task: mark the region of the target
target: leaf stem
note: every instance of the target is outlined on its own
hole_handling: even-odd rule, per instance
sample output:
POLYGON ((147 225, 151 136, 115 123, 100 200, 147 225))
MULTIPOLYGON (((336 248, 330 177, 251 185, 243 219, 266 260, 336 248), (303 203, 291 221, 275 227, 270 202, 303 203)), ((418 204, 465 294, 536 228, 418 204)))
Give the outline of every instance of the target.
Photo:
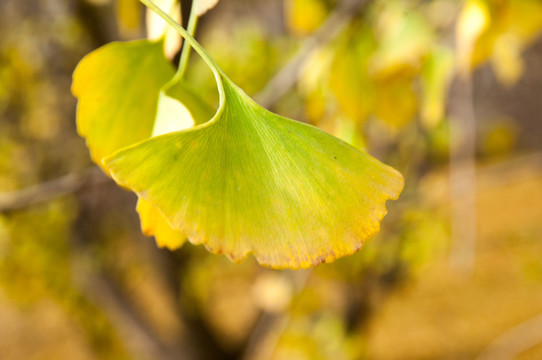
POLYGON ((219 92, 223 92, 222 80, 222 76, 225 76, 222 71, 202 46, 194 39, 190 33, 181 26, 172 18, 155 4, 148 0, 138 0, 142 3, 155 12, 179 33, 201 57, 206 63, 210 68, 214 75, 218 84, 220 84, 219 88, 219 92))
MULTIPOLYGON (((187 68, 191 50, 193 48, 189 44, 185 44, 182 49, 181 55, 180 57, 179 66, 174 78, 176 80, 183 78, 187 68)), ((187 26, 187 32, 194 37, 199 18, 197 11, 197 4, 198 0, 194 0, 191 6, 189 18, 187 26)))

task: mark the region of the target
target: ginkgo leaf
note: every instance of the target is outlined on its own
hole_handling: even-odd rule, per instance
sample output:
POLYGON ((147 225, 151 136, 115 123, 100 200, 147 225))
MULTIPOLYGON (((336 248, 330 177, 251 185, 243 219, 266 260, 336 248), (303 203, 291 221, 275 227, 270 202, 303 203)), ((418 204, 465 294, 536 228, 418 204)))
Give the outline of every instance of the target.
MULTIPOLYGON (((215 111, 213 107, 206 102, 180 77, 175 76, 171 81, 162 88, 159 95, 158 105, 152 136, 156 136, 167 133, 181 130, 189 128, 196 124, 201 124, 211 119, 215 111)), ((154 236, 158 246, 173 249, 180 247, 185 242, 186 238, 181 232, 173 230, 161 212, 146 200, 139 198, 136 210, 140 216, 142 232, 148 236, 154 236)))
POLYGON ((183 234, 173 229, 169 224, 164 216, 149 202, 139 197, 136 209, 140 217, 141 229, 144 235, 149 236, 154 236, 156 242, 159 247, 166 247, 172 250, 181 247, 187 238, 183 234))
POLYGON ((290 120, 269 112, 255 103, 225 76, 203 49, 189 34, 151 2, 142 0, 175 28, 199 53, 215 74, 220 100, 215 116, 208 122, 192 127, 189 118, 196 118, 197 123, 203 123, 212 111, 178 77, 172 78, 172 70, 163 55, 160 43, 138 42, 108 45, 87 56, 78 67, 74 75, 73 93, 79 98, 78 123, 80 134, 85 136, 94 160, 102 160, 103 168, 120 184, 136 192, 140 199, 138 206, 144 233, 155 235, 160 246, 179 247, 186 235, 193 243, 202 243, 215 253, 226 253, 232 260, 239 261, 252 252, 260 263, 277 268, 294 268, 307 267, 353 253, 361 248, 363 241, 378 231, 380 221, 386 212, 385 200, 397 198, 403 186, 402 176, 396 171, 317 128, 290 120))
MULTIPOLYGON (((162 42, 141 41, 108 44, 87 55, 80 63, 75 71, 72 90, 79 101, 77 112, 77 125, 80 135, 85 137, 93 160, 108 174, 108 169, 102 166, 102 158, 123 147, 161 133, 180 130, 192 126, 195 118, 200 123, 206 121, 212 117, 214 109, 198 97, 193 90, 180 79, 175 79, 173 69, 162 53, 162 42), (169 117, 170 110, 175 114, 174 118, 169 117)), ((173 231, 161 213, 150 204, 146 203, 140 199, 137 209, 140 215, 143 232, 147 235, 155 235, 158 245, 173 248, 180 246, 185 238, 182 234, 173 231)))
POLYGON ((160 91, 157 112, 153 132, 153 136, 159 135, 170 132, 182 130, 197 124, 201 124, 210 120, 216 112, 212 105, 205 101, 188 83, 181 79, 174 78, 160 91))
POLYGON ((174 70, 163 55, 161 42, 152 42, 144 40, 129 42, 117 42, 106 45, 94 51, 83 58, 74 72, 72 92, 78 98, 77 117, 77 128, 80 135, 86 139, 93 161, 101 166, 102 158, 121 148, 150 137, 155 121, 159 90, 174 76, 174 70))
POLYGON ((363 241, 378 231, 379 222, 386 212, 385 200, 397 198, 403 186, 402 176, 398 172, 315 127, 284 118, 268 111, 256 104, 228 79, 222 74, 221 106, 211 122, 182 131, 158 136, 122 150, 104 160, 114 179, 160 209, 174 229, 186 234, 190 241, 197 244, 202 243, 211 251, 225 254, 235 261, 241 261, 251 252, 261 264, 278 268, 304 268, 353 253, 361 248, 363 241))
MULTIPOLYGON (((164 56, 161 42, 140 41, 111 43, 96 50, 83 58, 74 72, 72 92, 79 99, 77 110, 77 126, 79 134, 86 139, 93 161, 101 166, 105 172, 110 173, 102 164, 102 158, 121 148, 150 137, 154 128, 160 90, 174 76, 174 70, 164 56)), ((161 213, 151 205, 140 202, 138 208, 142 225, 142 229, 145 234, 156 234, 158 245, 179 246, 186 237, 167 228, 167 222, 161 213)))

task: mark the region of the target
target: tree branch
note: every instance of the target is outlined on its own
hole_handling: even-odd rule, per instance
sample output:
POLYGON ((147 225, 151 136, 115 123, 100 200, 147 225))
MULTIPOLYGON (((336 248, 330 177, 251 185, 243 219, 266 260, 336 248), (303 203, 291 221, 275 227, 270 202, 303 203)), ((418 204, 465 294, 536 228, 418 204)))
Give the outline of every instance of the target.
POLYGON ((92 166, 81 171, 68 174, 59 178, 16 191, 5 193, 0 193, 0 213, 10 211, 21 209, 29 206, 48 201, 67 194, 73 193, 88 185, 95 185, 105 183, 109 180, 98 167, 92 166))

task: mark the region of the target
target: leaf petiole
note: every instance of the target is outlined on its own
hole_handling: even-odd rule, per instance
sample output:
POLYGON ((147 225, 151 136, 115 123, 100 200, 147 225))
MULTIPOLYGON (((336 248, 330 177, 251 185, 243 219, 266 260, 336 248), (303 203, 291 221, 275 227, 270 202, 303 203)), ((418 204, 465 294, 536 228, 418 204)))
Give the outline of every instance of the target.
MULTIPOLYGON (((178 69, 172 81, 176 81, 184 77, 187 68, 191 50, 192 46, 186 43, 186 46, 183 46, 180 58, 178 69)), ((199 18, 197 10, 197 0, 193 0, 190 12, 189 18, 186 31, 193 37, 195 33, 199 18)))
POLYGON ((224 75, 222 71, 202 46, 194 39, 190 33, 181 26, 172 18, 155 4, 148 0, 138 0, 142 3, 155 12, 179 33, 201 57, 209 67, 213 73, 217 82, 220 98, 224 97, 223 90, 222 79, 224 75))

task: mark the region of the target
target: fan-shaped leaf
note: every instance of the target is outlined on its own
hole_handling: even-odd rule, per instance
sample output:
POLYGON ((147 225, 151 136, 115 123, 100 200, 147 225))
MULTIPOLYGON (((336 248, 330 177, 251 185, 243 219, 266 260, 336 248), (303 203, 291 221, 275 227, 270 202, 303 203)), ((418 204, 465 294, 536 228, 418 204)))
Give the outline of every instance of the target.
POLYGON ((102 158, 121 148, 150 137, 154 126, 159 90, 174 76, 174 70, 163 55, 161 42, 152 42, 144 40, 129 42, 117 42, 106 45, 94 51, 81 60, 74 73, 72 91, 79 100, 77 110, 77 128, 80 135, 86 139, 93 161, 101 165, 102 158))
POLYGON ((173 229, 162 214, 149 202, 139 197, 136 209, 140 217, 141 227, 142 232, 147 236, 154 236, 158 246, 162 247, 166 247, 172 250, 181 247, 187 238, 181 233, 173 229))
MULTIPOLYGON (((215 110, 191 89, 188 84, 181 79, 173 78, 160 92, 156 117, 152 133, 152 136, 155 136, 192 127, 195 123, 200 124, 205 122, 212 118, 215 110)), ((174 249, 180 247, 184 242, 186 238, 183 234, 177 231, 172 228, 159 210, 146 200, 139 198, 137 207, 136 209, 140 216, 142 231, 145 235, 155 237, 158 246, 174 249)))
MULTIPOLYGON (((123 147, 162 133, 184 129, 194 125, 194 118, 199 123, 209 120, 215 110, 198 97, 193 90, 181 80, 172 79, 174 71, 162 52, 162 42, 141 41, 112 43, 98 49, 85 57, 78 66, 74 74, 73 93, 79 100, 77 112, 77 124, 80 135, 85 137, 93 159, 108 174, 108 169, 102 166, 102 158, 123 147)), ((179 247, 185 239, 183 235, 171 229, 163 215, 152 205, 140 199, 138 203, 137 210, 140 215, 143 232, 147 235, 154 235, 159 246, 179 247)))
POLYGON ((404 182, 398 172, 350 146, 314 127, 281 117, 266 110, 256 104, 228 79, 222 75, 224 89, 222 105, 211 122, 189 129, 156 137, 119 151, 104 161, 118 183, 133 190, 161 210, 175 230, 183 232, 194 243, 203 243, 214 253, 224 253, 235 261, 240 261, 252 252, 261 264, 279 268, 303 268, 351 254, 361 248, 363 241, 378 231, 379 222, 386 212, 384 204, 387 199, 398 197, 404 182))
MULTIPOLYGON (((157 12, 193 45, 214 72, 220 96, 220 106, 212 121, 190 128, 190 117, 196 117, 198 122, 204 121, 211 112, 177 77, 164 86, 164 79, 171 72, 158 45, 160 56, 151 56, 147 49, 141 54, 111 45, 112 50, 100 49, 83 60, 75 74, 74 92, 79 98, 78 124, 82 135, 86 136, 95 160, 132 142, 140 142, 116 152, 103 160, 104 168, 122 185, 135 191, 140 198, 138 209, 141 215, 143 232, 156 235, 159 244, 173 248, 182 244, 184 234, 194 243, 203 243, 215 253, 226 253, 232 260, 239 261, 252 252, 260 263, 274 267, 307 267, 355 252, 361 247, 364 240, 379 230, 379 222, 386 212, 385 200, 397 198, 403 186, 402 176, 393 169, 316 128, 290 120, 269 112, 255 103, 227 78, 189 34, 150 1, 142 1, 157 12), (159 76, 152 74, 153 82, 145 75, 158 69, 165 71, 159 76), (118 74, 113 71, 120 65, 125 65, 118 74)), ((148 46, 148 43, 135 43, 131 46, 148 46)))

